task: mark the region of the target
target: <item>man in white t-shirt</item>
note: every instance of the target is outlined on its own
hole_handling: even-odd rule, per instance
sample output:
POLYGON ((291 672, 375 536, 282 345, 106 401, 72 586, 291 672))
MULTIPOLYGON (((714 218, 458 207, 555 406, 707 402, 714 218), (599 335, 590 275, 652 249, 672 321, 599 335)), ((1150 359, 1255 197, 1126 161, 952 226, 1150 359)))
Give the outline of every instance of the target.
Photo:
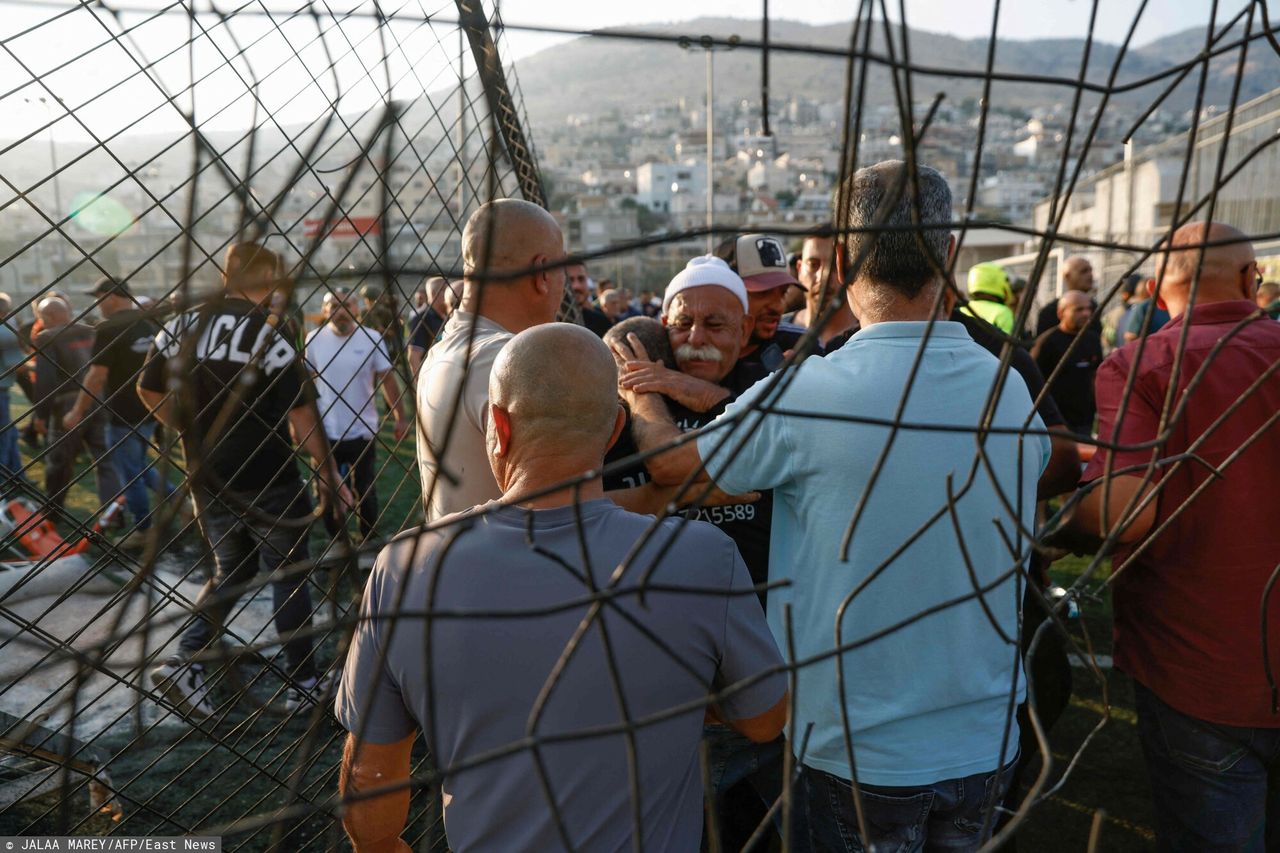
MULTIPOLYGON (((368 539, 374 531, 378 514, 376 490, 375 438, 379 430, 379 416, 375 402, 376 390, 379 386, 394 416, 395 437, 398 443, 409 431, 403 397, 382 335, 358 323, 357 307, 345 289, 337 288, 323 296, 323 307, 326 323, 307 335, 305 351, 306 361, 315 378, 319 409, 335 462, 353 490, 358 501, 359 526, 362 539, 368 539)), ((337 520, 326 516, 325 523, 331 537, 337 532, 337 520)))

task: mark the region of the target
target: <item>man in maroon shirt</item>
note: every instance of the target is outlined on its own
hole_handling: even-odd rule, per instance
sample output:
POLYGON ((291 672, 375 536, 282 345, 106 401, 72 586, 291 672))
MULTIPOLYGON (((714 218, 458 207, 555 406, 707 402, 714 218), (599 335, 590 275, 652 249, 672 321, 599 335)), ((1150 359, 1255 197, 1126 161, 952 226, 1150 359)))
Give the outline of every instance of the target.
POLYGON ((1253 301, 1258 273, 1254 250, 1241 232, 1222 224, 1191 223, 1174 232, 1159 286, 1148 286, 1174 319, 1158 332, 1115 351, 1100 367, 1096 379, 1100 440, 1120 447, 1099 453, 1085 470, 1082 500, 1067 523, 1068 532, 1100 537, 1113 533, 1120 547, 1113 556, 1116 664, 1134 679, 1140 735, 1153 786, 1160 850, 1264 850, 1265 835, 1280 832, 1280 814, 1267 819, 1267 776, 1280 770, 1280 712, 1272 671, 1280 666, 1280 595, 1267 597, 1264 590, 1280 559, 1280 532, 1273 509, 1280 464, 1280 326, 1261 315, 1253 301), (1261 621, 1271 626, 1264 649, 1261 621), (1203 462, 1177 457, 1193 453, 1203 462), (1132 373, 1132 392, 1124 390, 1132 373))

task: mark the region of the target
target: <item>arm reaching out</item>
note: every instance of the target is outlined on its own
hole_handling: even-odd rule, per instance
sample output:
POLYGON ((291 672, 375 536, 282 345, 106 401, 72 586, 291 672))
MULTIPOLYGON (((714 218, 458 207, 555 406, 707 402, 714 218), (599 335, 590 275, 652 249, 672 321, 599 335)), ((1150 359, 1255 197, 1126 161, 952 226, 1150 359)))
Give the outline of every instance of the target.
MULTIPOLYGON (((670 445, 671 449, 647 459, 645 463, 654 482, 662 486, 678 486, 692 476, 706 480, 696 442, 690 439, 676 446, 683 435, 672 419, 660 395, 628 387, 624 380, 620 378, 619 393, 630 408, 632 419, 632 433, 638 449, 643 452, 670 445)), ((628 336, 628 342, 614 342, 611 346, 623 376, 627 362, 648 361, 648 355, 638 337, 633 334, 628 336)))

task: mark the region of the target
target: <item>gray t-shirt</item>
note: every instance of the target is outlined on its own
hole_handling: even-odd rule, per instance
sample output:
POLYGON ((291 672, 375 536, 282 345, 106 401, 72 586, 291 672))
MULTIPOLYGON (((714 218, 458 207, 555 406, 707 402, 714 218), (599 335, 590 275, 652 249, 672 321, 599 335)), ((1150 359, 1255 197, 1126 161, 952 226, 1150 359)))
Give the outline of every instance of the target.
POLYGON ((401 537, 383 550, 369 579, 334 709, 341 724, 370 743, 392 743, 421 728, 444 778, 446 830, 452 850, 555 850, 563 847, 526 736, 539 696, 567 649, 573 648, 531 731, 543 739, 575 734, 567 740, 545 740, 539 750, 552 793, 574 850, 623 851, 632 848, 631 774, 624 735, 600 731, 691 704, 691 709, 635 729, 643 847, 648 850, 696 850, 700 840, 703 804, 698 757, 704 699, 710 691, 763 676, 722 698, 720 705, 731 720, 763 714, 785 694, 786 681, 780 658, 742 560, 731 540, 709 524, 666 518, 616 581, 609 580, 654 521, 599 498, 581 505, 534 511, 488 504, 485 513, 431 533, 401 537), (598 619, 574 645, 574 637, 590 610, 581 541, 595 586, 618 591, 601 613, 619 677, 611 676, 598 619), (656 557, 643 605, 634 590, 656 557), (448 770, 487 755, 491 758, 454 774, 448 770), (427 630, 426 610, 438 614, 427 630))

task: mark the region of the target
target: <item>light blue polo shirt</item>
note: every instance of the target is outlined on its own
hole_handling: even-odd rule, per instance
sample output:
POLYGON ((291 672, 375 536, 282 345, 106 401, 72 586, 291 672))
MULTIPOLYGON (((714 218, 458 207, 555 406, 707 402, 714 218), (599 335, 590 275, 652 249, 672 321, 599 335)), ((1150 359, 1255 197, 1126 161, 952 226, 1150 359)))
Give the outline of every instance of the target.
MULTIPOLYGON (((773 488, 775 501, 770 551, 770 580, 791 579, 791 586, 769 591, 768 619, 780 649, 788 650, 783 611, 789 604, 797 660, 804 663, 797 680, 797 733, 813 725, 803 763, 844 778, 852 778, 840 704, 846 704, 858 780, 882 786, 919 786, 996 769, 1011 703, 1025 693, 1017 644, 1019 599, 1012 569, 1029 552, 1015 519, 998 495, 998 487, 1026 530, 1033 526, 1037 479, 1050 455, 1046 436, 990 434, 984 440, 990 468, 979 467, 975 431, 996 381, 999 362, 954 322, 935 322, 895 438, 874 486, 870 475, 891 436, 889 425, 832 420, 829 415, 893 421, 927 325, 923 322, 891 322, 866 327, 831 356, 807 359, 797 369, 762 380, 737 399, 698 439, 698 449, 716 483, 731 493, 773 488), (991 617, 975 598, 948 604, 975 591, 956 534, 957 525, 991 617), (837 689, 837 613, 843 604, 844 692, 837 689), (844 561, 840 544, 861 497, 870 493, 844 561), (948 474, 955 494, 955 522, 946 508, 948 474), (768 402, 771 411, 748 414, 734 427, 734 417, 768 402), (928 425, 960 426, 969 431, 921 430, 928 425)), ((992 427, 1043 429, 1022 378, 1009 371, 995 409, 992 427)), ((1017 727, 1011 724, 1006 762, 1016 753, 1017 727)))

